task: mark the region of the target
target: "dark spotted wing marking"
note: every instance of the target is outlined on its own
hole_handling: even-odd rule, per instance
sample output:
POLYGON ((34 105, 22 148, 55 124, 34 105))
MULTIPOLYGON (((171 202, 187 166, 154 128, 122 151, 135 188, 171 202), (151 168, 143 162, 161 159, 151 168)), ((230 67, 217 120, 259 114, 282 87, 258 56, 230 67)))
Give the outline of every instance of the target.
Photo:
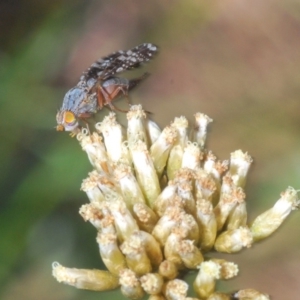
POLYGON ((98 80, 105 80, 113 76, 118 73, 136 68, 148 61, 151 60, 158 51, 158 47, 156 45, 149 43, 144 43, 137 46, 130 50, 125 51, 121 50, 113 53, 94 62, 89 69, 84 72, 80 79, 82 81, 87 81, 92 78, 98 80))

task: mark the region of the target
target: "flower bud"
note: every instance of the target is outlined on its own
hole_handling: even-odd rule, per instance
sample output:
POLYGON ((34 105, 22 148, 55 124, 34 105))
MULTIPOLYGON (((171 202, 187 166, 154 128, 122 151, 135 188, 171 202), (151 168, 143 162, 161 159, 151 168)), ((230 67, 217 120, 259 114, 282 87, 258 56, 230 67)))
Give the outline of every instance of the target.
POLYGON ((57 262, 52 263, 52 275, 56 278, 58 282, 62 282, 80 289, 86 289, 96 291, 105 291, 114 289, 119 286, 119 282, 118 277, 114 275, 107 271, 97 270, 93 269, 93 270, 82 269, 68 268, 64 267, 57 262))
POLYGON ((281 198, 277 201, 273 207, 257 217, 254 221, 250 228, 255 242, 265 238, 269 236, 282 224, 285 219, 290 213, 291 211, 296 209, 300 206, 300 202, 297 195, 297 191, 290 186, 287 190, 281 193, 281 198))

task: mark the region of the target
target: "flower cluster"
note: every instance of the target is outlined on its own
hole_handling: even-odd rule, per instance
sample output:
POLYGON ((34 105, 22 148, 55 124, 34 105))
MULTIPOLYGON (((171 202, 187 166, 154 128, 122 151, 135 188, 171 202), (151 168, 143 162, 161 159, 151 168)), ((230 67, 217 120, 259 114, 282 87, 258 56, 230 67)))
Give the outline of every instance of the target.
POLYGON ((57 262, 53 263, 53 275, 59 281, 83 289, 98 291, 110 290, 120 287, 123 295, 131 299, 140 299, 147 293, 150 300, 199 299, 219 300, 226 299, 269 299, 269 296, 252 289, 247 289, 228 294, 215 291, 216 281, 229 279, 238 275, 238 267, 235 263, 220 259, 206 259, 207 253, 211 251, 234 253, 250 247, 254 243, 271 235, 282 223, 292 210, 300 206, 296 190, 290 187, 286 189, 273 207, 258 217, 249 225, 247 218, 244 187, 252 159, 248 154, 238 150, 232 153, 229 161, 219 161, 212 152, 207 150, 205 146, 208 124, 213 120, 201 113, 196 113, 193 130, 189 131, 187 118, 183 117, 176 118, 171 124, 161 131, 153 121, 149 120, 140 105, 132 106, 127 115, 128 123, 126 133, 116 119, 116 115, 112 112, 100 123, 96 124, 96 132, 91 133, 85 128, 76 136, 94 169, 83 182, 81 187, 91 202, 80 207, 80 213, 84 220, 90 222, 97 230, 97 242, 102 260, 108 271, 67 268, 57 262), (194 270, 197 274, 193 284, 194 291, 198 298, 187 298, 189 285, 182 279, 187 270, 194 270))

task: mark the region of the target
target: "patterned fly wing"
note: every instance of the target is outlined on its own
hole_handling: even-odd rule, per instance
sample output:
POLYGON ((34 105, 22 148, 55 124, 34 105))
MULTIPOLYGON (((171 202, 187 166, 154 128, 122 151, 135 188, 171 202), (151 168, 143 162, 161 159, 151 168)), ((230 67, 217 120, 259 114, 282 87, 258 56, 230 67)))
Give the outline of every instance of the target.
POLYGON ((102 81, 114 76, 117 72, 118 73, 136 68, 152 59, 158 51, 158 47, 156 45, 149 43, 144 43, 137 46, 130 50, 125 51, 121 50, 113 53, 107 56, 100 59, 92 64, 91 67, 84 72, 80 79, 82 81, 87 81, 92 78, 98 80, 102 81))

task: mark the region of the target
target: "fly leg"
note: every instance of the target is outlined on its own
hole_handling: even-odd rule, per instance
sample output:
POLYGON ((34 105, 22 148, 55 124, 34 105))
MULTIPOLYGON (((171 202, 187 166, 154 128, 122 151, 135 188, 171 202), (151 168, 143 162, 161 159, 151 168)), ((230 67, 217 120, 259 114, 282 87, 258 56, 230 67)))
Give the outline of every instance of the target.
MULTIPOLYGON (((128 110, 123 110, 119 108, 112 104, 112 101, 121 93, 128 99, 129 99, 128 94, 128 88, 124 88, 124 86, 118 86, 111 92, 113 93, 109 93, 104 87, 100 86, 99 92, 104 96, 102 97, 99 98, 103 99, 103 97, 107 100, 106 101, 101 101, 102 105, 105 102, 105 105, 108 105, 112 111, 113 110, 119 111, 127 114, 128 110)), ((128 101, 127 101, 128 103, 130 102, 128 101)))

